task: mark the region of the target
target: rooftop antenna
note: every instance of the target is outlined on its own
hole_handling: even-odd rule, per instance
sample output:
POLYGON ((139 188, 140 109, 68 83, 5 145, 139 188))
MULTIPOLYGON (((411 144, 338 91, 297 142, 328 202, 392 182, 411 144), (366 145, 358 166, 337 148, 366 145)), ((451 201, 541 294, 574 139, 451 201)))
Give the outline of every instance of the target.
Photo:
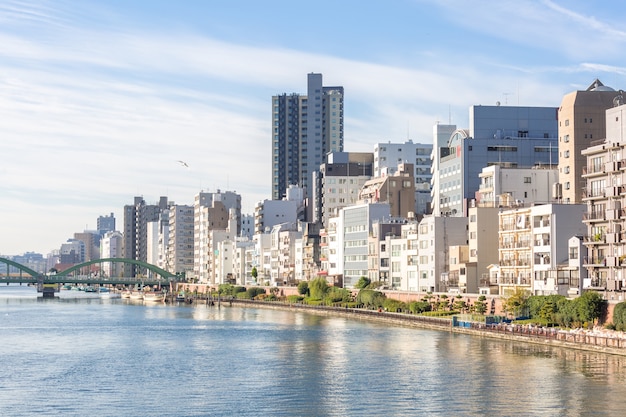
POLYGON ((509 104, 508 103, 508 96, 514 94, 512 93, 505 92, 503 93, 502 93, 505 98, 505 105, 509 104))

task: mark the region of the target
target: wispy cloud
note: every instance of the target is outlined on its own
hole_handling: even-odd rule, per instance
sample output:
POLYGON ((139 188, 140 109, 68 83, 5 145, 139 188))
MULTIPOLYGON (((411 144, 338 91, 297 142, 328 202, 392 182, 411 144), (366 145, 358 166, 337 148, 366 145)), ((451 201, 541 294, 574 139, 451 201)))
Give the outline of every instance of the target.
MULTIPOLYGON (((511 104, 557 106, 563 94, 571 90, 572 81, 556 81, 555 74, 582 74, 582 84, 588 85, 590 74, 625 74, 617 59, 602 59, 607 52, 623 49, 623 33, 606 20, 589 17, 553 2, 505 1, 500 2, 420 1, 415 4, 440 9, 447 20, 438 24, 456 35, 450 40, 435 32, 428 45, 403 41, 402 51, 411 50, 410 58, 393 49, 397 38, 388 40, 389 50, 381 51, 386 60, 349 59, 326 53, 298 50, 281 45, 258 45, 218 39, 209 33, 171 30, 158 32, 134 27, 105 7, 89 4, 7 1, 0 8, 0 100, 3 163, 0 169, 0 190, 6 210, 0 220, 2 234, 17 237, 29 217, 29 227, 50 230, 49 239, 62 240, 102 214, 119 210, 136 195, 144 195, 149 202, 164 194, 181 204, 189 204, 200 189, 230 188, 244 194, 244 209, 250 211, 256 201, 270 197, 270 99, 274 93, 306 91, 306 73, 323 72, 325 85, 344 85, 346 92, 346 150, 372 151, 375 142, 411 140, 430 142, 433 123, 450 121, 467 128, 467 108, 473 104, 493 104, 508 98, 511 104), (553 54, 549 59, 531 60, 527 57, 547 49, 553 54), (589 52, 580 46, 599 40, 605 43, 589 52), (187 171, 175 162, 182 158, 193 168, 187 171), (63 200, 72 202, 57 209, 63 200), (579 33, 582 24, 588 33, 579 33)), ((0 246, 0 252, 11 250, 11 246, 0 246)))

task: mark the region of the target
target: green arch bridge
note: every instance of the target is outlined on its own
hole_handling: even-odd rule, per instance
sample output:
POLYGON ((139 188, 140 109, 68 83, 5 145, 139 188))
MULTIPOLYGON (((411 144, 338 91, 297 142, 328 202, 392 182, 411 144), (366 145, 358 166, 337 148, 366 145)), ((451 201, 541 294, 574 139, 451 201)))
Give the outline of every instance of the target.
POLYGON ((38 291, 47 294, 54 294, 62 284, 115 285, 167 285, 178 280, 178 276, 154 265, 138 260, 122 258, 106 258, 89 261, 77 264, 65 270, 50 274, 44 274, 37 272, 26 266, 5 258, 0 258, 0 264, 5 263, 7 275, 0 274, 0 283, 25 283, 38 285, 38 291), (104 263, 120 263, 136 265, 148 269, 148 276, 130 277, 106 277, 99 274, 80 274, 81 269, 94 265, 104 263), (9 274, 10 266, 18 270, 18 274, 9 274))

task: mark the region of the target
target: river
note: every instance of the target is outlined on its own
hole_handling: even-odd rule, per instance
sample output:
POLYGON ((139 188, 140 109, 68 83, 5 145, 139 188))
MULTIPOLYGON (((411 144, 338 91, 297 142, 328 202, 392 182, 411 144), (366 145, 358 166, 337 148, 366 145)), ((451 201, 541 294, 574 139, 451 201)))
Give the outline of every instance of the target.
POLYGON ((416 329, 292 311, 222 306, 218 307, 134 303, 120 299, 101 299, 98 295, 64 290, 54 299, 39 298, 33 288, 12 285, 0 288, 0 334, 1 338, 0 415, 5 416, 339 416, 623 416, 626 393, 626 357, 476 337, 440 331, 416 329))

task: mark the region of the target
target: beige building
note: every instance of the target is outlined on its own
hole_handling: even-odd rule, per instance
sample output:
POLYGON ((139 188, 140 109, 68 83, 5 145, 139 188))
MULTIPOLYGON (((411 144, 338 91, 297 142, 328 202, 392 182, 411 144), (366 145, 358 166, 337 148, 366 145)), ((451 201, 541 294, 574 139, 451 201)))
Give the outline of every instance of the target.
POLYGON ((390 207, 390 216, 405 218, 414 217, 415 203, 415 196, 414 165, 408 163, 398 164, 398 169, 393 175, 377 177, 366 182, 360 192, 359 196, 359 200, 363 202, 376 203, 388 203, 390 207))
MULTIPOLYGON (((606 141, 585 149, 582 153, 586 160, 586 168, 583 175, 585 183, 585 192, 582 199, 588 207, 584 218, 587 229, 585 244, 588 250, 587 258, 583 261, 590 278, 589 287, 598 290, 621 291, 626 287, 626 208, 626 176, 623 171, 626 166, 626 128, 624 122, 626 115, 626 105, 619 105, 606 111, 606 141)), ((622 100, 618 99, 615 104, 620 104, 622 100)))
POLYGON ((590 146, 593 141, 602 140, 606 137, 605 122, 605 110, 614 106, 614 101, 619 94, 612 88, 603 85, 597 78, 585 91, 576 91, 568 94, 563 97, 558 113, 559 159, 559 173, 560 191, 562 191, 562 201, 566 203, 582 203, 582 194, 585 183, 582 177, 583 169, 587 163, 586 157, 581 154, 582 150, 590 146))

